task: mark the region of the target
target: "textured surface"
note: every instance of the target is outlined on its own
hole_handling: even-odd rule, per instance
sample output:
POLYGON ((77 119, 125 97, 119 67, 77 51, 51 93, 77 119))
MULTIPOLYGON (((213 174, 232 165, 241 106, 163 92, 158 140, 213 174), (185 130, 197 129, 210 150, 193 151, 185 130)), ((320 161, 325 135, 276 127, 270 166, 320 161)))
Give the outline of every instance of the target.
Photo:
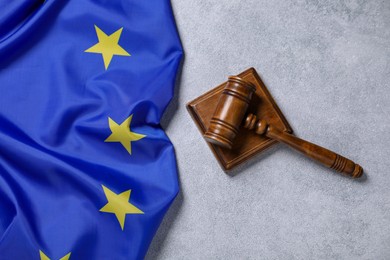
POLYGON ((168 109, 163 124, 176 148, 181 185, 181 192, 164 220, 149 250, 147 259, 390 259, 390 118, 390 1, 314 1, 215 0, 207 1, 173 0, 173 7, 186 54, 181 76, 178 81, 175 99, 168 109), (234 177, 224 174, 196 128, 185 108, 186 103, 224 81, 228 75, 238 73, 251 66, 255 67, 298 136, 324 146, 350 158, 364 167, 367 178, 356 181, 343 177, 315 163, 281 144, 234 172, 234 177))

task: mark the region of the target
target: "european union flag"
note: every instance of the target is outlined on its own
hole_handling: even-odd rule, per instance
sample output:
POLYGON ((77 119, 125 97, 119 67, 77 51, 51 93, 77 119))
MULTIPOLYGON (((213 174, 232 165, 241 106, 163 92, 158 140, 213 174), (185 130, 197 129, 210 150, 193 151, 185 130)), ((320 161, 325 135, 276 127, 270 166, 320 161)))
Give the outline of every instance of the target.
POLYGON ((178 192, 176 165, 173 147, 160 126, 160 119, 173 94, 174 80, 182 54, 182 50, 169 0, 26 0, 10 1, 0 0, 0 259, 142 259, 164 215, 178 192))

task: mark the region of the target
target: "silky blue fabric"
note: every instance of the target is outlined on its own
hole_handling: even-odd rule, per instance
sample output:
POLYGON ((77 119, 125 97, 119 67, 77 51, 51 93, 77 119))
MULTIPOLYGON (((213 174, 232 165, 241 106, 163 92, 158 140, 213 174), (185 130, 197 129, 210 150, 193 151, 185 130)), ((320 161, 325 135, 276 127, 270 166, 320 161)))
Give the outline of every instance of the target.
POLYGON ((163 217, 178 192, 176 164, 173 146, 160 126, 160 118, 173 95, 174 81, 182 55, 182 51, 169 0, 50 0, 42 1, 26 0, 10 1, 0 0, 0 259, 40 259, 42 251, 49 259, 59 259, 71 253, 69 259, 142 259, 163 217), (118 44, 132 56, 114 56, 106 70, 101 54, 84 52, 98 42, 95 25, 109 36, 123 27, 118 44), (116 194, 131 190, 129 203, 142 210, 145 214, 126 214, 123 231, 115 214, 100 211, 108 202, 103 185, 116 194), (104 142, 111 134, 108 118, 120 124, 132 115, 131 131, 146 136, 140 140, 131 142, 131 154, 118 142, 104 142))

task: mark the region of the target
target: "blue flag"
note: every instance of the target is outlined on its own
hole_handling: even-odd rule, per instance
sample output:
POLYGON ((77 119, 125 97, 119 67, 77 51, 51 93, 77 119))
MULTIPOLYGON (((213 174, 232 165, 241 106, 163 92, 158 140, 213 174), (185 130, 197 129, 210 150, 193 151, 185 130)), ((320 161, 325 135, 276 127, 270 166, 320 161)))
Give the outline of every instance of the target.
POLYGON ((0 0, 0 259, 140 259, 144 257, 151 241, 164 215, 178 192, 178 186, 174 148, 160 126, 160 119, 173 94, 174 81, 182 55, 182 51, 169 0, 45 0, 28 0, 10 1, 0 0))

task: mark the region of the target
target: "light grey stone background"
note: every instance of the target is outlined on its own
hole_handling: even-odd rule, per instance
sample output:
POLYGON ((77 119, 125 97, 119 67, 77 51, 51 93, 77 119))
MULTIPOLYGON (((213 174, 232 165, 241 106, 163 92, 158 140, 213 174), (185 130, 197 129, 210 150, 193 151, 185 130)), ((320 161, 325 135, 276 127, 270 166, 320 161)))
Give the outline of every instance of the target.
POLYGON ((166 113, 163 124, 176 149, 181 191, 162 224, 148 252, 147 259, 390 259, 390 21, 390 1, 330 0, 271 1, 267 0, 171 0, 185 51, 183 68, 177 84, 176 96, 166 113), (321 166, 283 145, 279 145, 237 170, 233 177, 223 173, 186 110, 184 104, 226 80, 228 75, 236 74, 251 66, 255 67, 298 136, 324 146, 350 158, 364 167, 367 177, 359 181, 351 180, 321 166))

